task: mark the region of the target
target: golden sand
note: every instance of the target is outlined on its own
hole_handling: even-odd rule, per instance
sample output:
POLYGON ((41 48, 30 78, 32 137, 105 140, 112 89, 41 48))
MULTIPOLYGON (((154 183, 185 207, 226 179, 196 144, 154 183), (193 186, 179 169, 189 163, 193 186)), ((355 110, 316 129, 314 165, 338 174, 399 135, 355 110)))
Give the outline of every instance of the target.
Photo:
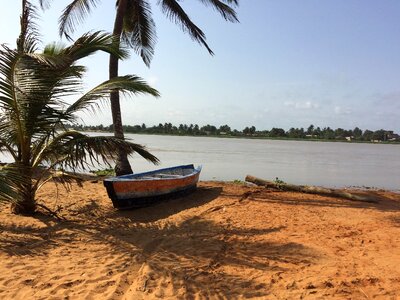
POLYGON ((257 187, 217 182, 201 182, 197 191, 191 195, 146 208, 129 211, 116 211, 112 206, 101 183, 84 182, 83 189, 75 185, 69 193, 48 183, 39 195, 40 202, 59 212, 67 221, 60 221, 42 212, 33 217, 14 216, 4 206, 0 212, 0 299, 302 299, 400 299, 400 194, 379 191, 374 194, 382 200, 378 204, 364 203, 306 194, 272 191, 257 187))

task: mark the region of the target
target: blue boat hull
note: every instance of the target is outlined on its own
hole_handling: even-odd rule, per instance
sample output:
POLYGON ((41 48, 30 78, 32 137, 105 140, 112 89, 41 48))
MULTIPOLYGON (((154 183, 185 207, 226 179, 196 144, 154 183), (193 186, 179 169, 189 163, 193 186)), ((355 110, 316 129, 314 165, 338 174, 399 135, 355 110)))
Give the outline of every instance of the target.
POLYGON ((175 167, 162 169, 149 172, 120 176, 111 178, 104 180, 104 185, 111 200, 112 200, 114 208, 123 209, 138 208, 148 206, 169 198, 175 197, 189 193, 196 189, 199 178, 201 167, 196 168, 192 165, 185 165, 175 167))

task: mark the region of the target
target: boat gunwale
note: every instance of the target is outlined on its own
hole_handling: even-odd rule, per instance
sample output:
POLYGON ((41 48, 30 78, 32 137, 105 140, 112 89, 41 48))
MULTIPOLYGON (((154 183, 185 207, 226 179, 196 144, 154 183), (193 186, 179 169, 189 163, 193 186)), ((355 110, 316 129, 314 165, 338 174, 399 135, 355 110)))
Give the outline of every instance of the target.
POLYGON ((201 172, 202 166, 194 167, 193 163, 192 164, 184 165, 172 167, 165 168, 141 173, 122 175, 104 179, 104 181, 106 181, 112 183, 116 182, 120 182, 137 181, 135 182, 144 181, 158 181, 175 180, 179 180, 193 176, 201 172), (166 171, 174 170, 175 169, 192 169, 194 170, 190 173, 186 175, 177 175, 180 177, 168 178, 169 177, 163 178, 156 178, 158 177, 150 178, 142 178, 142 176, 157 174, 166 171))

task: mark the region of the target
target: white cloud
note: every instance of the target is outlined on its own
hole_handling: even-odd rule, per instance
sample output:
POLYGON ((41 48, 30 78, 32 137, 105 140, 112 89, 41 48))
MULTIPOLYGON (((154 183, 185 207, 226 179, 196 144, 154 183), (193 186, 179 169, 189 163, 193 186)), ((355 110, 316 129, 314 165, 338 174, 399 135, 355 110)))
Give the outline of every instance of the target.
POLYGON ((347 107, 335 106, 334 111, 337 114, 343 115, 347 115, 352 113, 351 109, 347 107))
POLYGON ((291 107, 297 109, 317 109, 320 107, 318 103, 314 103, 310 101, 301 102, 287 101, 285 103, 284 101, 284 106, 289 107, 291 107))
POLYGON ((168 118, 169 117, 173 117, 171 118, 178 117, 183 117, 185 115, 182 111, 178 110, 171 110, 171 109, 167 111, 168 118))

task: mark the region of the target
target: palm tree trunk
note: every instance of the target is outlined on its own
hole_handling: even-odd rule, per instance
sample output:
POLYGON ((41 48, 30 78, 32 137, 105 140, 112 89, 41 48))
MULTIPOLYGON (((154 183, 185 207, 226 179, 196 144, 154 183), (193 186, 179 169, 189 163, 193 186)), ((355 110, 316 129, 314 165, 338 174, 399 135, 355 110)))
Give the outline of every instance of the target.
MULTIPOLYGON (((24 150, 19 142, 17 146, 18 150, 17 158, 21 168, 20 173, 27 177, 18 185, 19 198, 18 201, 11 204, 11 212, 15 214, 31 215, 36 211, 35 193, 32 187, 32 171, 30 167, 29 161, 30 149, 30 140, 25 144, 29 145, 24 150), (24 152, 25 150, 25 158, 24 156, 24 152)), ((23 54, 24 50, 24 46, 28 29, 28 5, 30 5, 27 0, 21 0, 22 10, 20 18, 20 34, 17 40, 17 51, 23 54)), ((22 140, 21 134, 19 139, 22 140)))
MULTIPOLYGON (((120 105, 119 92, 114 90, 110 95, 112 118, 113 120, 114 136, 121 139, 124 139, 124 135, 123 131, 121 113, 120 105)), ((117 11, 114 25, 113 34, 115 37, 115 42, 119 45, 120 43, 120 39, 123 27, 123 21, 124 15, 126 11, 127 5, 127 0, 119 0, 118 3, 117 11)), ((115 170, 117 176, 128 174, 132 173, 132 169, 130 165, 128 160, 127 153, 123 151, 119 151, 118 155, 118 159, 116 163, 115 170)), ((118 76, 118 69, 119 59, 111 54, 110 53, 109 66, 109 78, 111 79, 118 76)))
POLYGON ((36 210, 36 206, 35 197, 34 193, 30 192, 29 194, 22 196, 24 197, 22 201, 19 201, 15 203, 12 203, 11 208, 11 212, 18 215, 32 215, 34 214, 36 210))
POLYGON ((35 191, 32 180, 33 173, 30 167, 25 167, 22 173, 26 176, 23 183, 22 181, 18 188, 21 199, 11 205, 11 212, 15 214, 22 215, 33 215, 36 210, 35 191))

